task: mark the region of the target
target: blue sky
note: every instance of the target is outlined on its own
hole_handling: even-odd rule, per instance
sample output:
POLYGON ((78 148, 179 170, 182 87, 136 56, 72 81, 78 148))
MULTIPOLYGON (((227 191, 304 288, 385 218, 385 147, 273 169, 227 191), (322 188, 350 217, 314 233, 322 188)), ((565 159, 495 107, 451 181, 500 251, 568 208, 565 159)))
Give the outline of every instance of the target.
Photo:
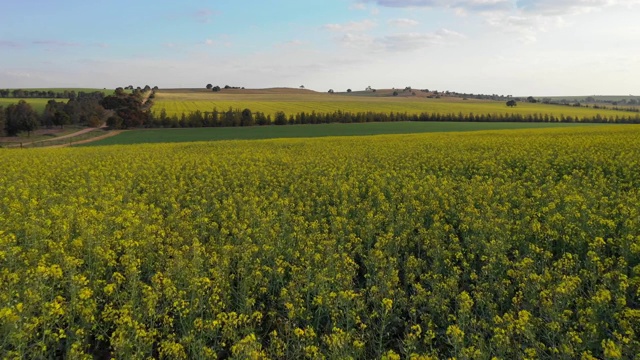
POLYGON ((318 91, 373 88, 411 87, 465 92, 525 95, 565 95, 640 94, 640 22, 640 0, 276 0, 272 1, 226 0, 147 1, 3 0, 0 15, 0 88, 35 87, 115 87, 119 86, 200 87, 208 83, 253 88, 302 85, 318 91))

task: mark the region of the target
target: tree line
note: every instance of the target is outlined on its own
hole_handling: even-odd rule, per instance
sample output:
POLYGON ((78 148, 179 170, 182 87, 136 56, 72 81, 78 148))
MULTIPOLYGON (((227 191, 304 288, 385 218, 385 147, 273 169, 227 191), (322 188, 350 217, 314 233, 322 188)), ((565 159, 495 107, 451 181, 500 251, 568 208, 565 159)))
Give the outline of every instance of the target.
POLYGON ((23 132, 30 133, 41 127, 51 128, 57 126, 62 128, 66 125, 80 125, 94 127, 98 127, 105 123, 113 128, 132 128, 142 126, 148 122, 151 116, 150 109, 152 102, 148 100, 144 102, 146 91, 152 91, 147 98, 153 98, 154 93, 152 89, 132 89, 131 93, 125 92, 123 88, 117 88, 114 94, 107 96, 102 92, 93 92, 89 93, 79 92, 77 96, 65 102, 52 99, 47 102, 44 111, 40 114, 27 102, 23 99, 14 104, 9 105, 5 108, 0 107, 0 135, 15 136, 23 132))
POLYGON ((27 132, 28 134, 41 127, 51 128, 55 126, 75 125, 100 126, 104 120, 106 114, 105 110, 100 103, 104 97, 103 92, 95 92, 89 93, 79 92, 76 97, 65 102, 52 99, 48 101, 42 114, 39 114, 29 103, 24 100, 19 100, 17 103, 9 105, 5 108, 0 107, 0 129, 6 136, 15 136, 23 132, 27 132))
POLYGON ((78 97, 83 96, 90 93, 79 91, 81 92, 77 92, 73 90, 64 90, 60 91, 48 90, 31 90, 15 89, 11 90, 7 89, 0 89, 0 98, 39 98, 62 99, 75 99, 78 97))
POLYGON ((178 116, 177 114, 168 115, 164 108, 157 115, 149 112, 145 122, 140 123, 140 127, 157 128, 229 127, 252 126, 310 124, 384 122, 412 121, 473 122, 548 122, 571 123, 575 122, 594 123, 640 123, 640 115, 619 116, 621 115, 610 116, 598 114, 586 117, 544 114, 526 114, 504 113, 495 114, 451 113, 429 113, 425 112, 418 114, 403 112, 352 112, 339 110, 325 113, 311 112, 300 112, 288 115, 281 111, 277 112, 273 115, 260 112, 253 112, 247 108, 243 109, 231 108, 222 112, 215 107, 211 112, 198 110, 178 116))

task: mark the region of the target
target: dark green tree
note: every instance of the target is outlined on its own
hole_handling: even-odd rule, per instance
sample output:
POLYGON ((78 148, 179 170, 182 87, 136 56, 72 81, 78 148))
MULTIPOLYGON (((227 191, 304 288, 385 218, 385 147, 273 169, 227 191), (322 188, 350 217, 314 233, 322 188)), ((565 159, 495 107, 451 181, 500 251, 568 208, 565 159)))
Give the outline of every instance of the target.
POLYGON ((114 115, 108 118, 106 123, 108 127, 112 128, 117 129, 123 128, 123 119, 117 115, 114 115))
POLYGON ((206 89, 211 90, 213 87, 213 85, 211 84, 207 84, 206 87, 206 89))
POLYGON ((52 122, 55 126, 59 126, 62 128, 66 125, 70 124, 71 123, 71 119, 69 115, 65 112, 62 110, 55 112, 53 118, 52 117, 52 122))
POLYGON ((0 107, 0 136, 4 135, 5 127, 5 123, 6 121, 5 116, 5 112, 3 107, 1 105, 0 107))
POLYGON ((279 112, 276 112, 274 122, 275 125, 286 125, 287 123, 287 118, 285 113, 281 111, 277 111, 279 112))
POLYGON ((517 106, 517 102, 514 100, 510 100, 506 102, 506 105, 510 107, 514 107, 517 106))
POLYGON ((251 110, 247 108, 246 108, 242 111, 241 116, 241 126, 253 126, 254 124, 254 119, 251 110))
POLYGON ((63 112, 65 107, 65 102, 58 102, 53 99, 48 101, 42 116, 41 121, 42 125, 47 127, 51 127, 58 124, 54 124, 54 117, 57 112, 63 112))
POLYGON ((139 93, 134 91, 135 93, 127 95, 114 95, 105 97, 100 103, 104 109, 113 110, 122 121, 111 121, 110 123, 118 125, 119 128, 133 128, 142 126, 149 118, 149 113, 143 110, 143 107, 139 93))
POLYGON ((19 132, 26 131, 30 137, 30 133, 38 128, 38 115, 31 105, 21 99, 17 104, 10 104, 5 111, 6 120, 5 121, 5 130, 8 136, 16 136, 19 132))

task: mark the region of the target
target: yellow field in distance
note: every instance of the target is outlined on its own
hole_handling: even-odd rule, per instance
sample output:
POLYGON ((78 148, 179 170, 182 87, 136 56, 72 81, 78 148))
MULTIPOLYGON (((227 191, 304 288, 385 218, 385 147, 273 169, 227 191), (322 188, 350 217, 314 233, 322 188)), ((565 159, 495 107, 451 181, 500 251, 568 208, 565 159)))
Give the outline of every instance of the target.
POLYGON ((274 115, 278 111, 284 111, 287 115, 302 112, 330 113, 338 110, 353 112, 406 112, 410 114, 431 113, 496 114, 545 114, 557 116, 592 117, 598 114, 609 117, 614 116, 628 117, 637 114, 630 112, 536 103, 519 102, 515 108, 507 107, 505 101, 478 100, 474 99, 464 100, 460 98, 444 97, 439 99, 428 98, 418 90, 414 90, 416 95, 398 90, 400 96, 391 96, 391 90, 381 90, 375 93, 367 92, 340 93, 330 94, 301 89, 278 89, 224 89, 218 93, 205 89, 175 89, 159 90, 156 95, 153 111, 158 115, 164 108, 169 116, 185 114, 198 110, 202 112, 211 112, 215 107, 219 111, 225 111, 230 108, 239 109, 249 108, 251 111, 274 115))

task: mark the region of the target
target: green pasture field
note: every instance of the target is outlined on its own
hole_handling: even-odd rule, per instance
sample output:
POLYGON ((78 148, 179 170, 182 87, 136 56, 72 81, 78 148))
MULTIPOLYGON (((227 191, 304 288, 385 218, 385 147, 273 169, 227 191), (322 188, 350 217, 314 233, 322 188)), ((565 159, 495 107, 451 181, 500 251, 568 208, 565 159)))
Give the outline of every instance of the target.
MULTIPOLYGON (((38 113, 42 113, 45 109, 47 102, 51 99, 43 98, 27 98, 23 99, 19 98, 0 98, 0 107, 6 108, 9 105, 18 103, 20 100, 24 100, 32 106, 38 113)), ((55 99, 58 101, 67 101, 64 99, 55 99)))
POLYGON ((401 134, 435 132, 450 132, 542 128, 557 128, 561 127, 598 125, 600 124, 552 123, 489 123, 467 122, 391 122, 393 123, 332 124, 268 126, 208 128, 158 129, 133 130, 122 132, 121 134, 81 146, 122 145, 149 143, 190 142, 201 141, 230 140, 238 139, 245 140, 260 139, 341 136, 359 136, 389 134, 401 134))
POLYGON ((211 112, 215 107, 219 111, 225 111, 230 108, 239 109, 249 108, 251 111, 274 115, 278 111, 284 111, 287 115, 302 112, 330 113, 338 110, 353 112, 406 112, 410 114, 428 113, 499 114, 545 114, 557 116, 590 117, 599 114, 603 116, 633 116, 637 114, 628 112, 536 103, 519 102, 517 106, 512 108, 506 106, 505 102, 454 98, 429 99, 423 96, 411 96, 408 92, 396 97, 390 95, 367 93, 363 94, 357 93, 348 94, 344 93, 329 94, 297 89, 253 90, 223 90, 217 93, 203 89, 191 90, 177 89, 175 90, 160 90, 155 93, 153 112, 158 115, 164 108, 169 116, 185 114, 198 110, 202 112, 211 112))

